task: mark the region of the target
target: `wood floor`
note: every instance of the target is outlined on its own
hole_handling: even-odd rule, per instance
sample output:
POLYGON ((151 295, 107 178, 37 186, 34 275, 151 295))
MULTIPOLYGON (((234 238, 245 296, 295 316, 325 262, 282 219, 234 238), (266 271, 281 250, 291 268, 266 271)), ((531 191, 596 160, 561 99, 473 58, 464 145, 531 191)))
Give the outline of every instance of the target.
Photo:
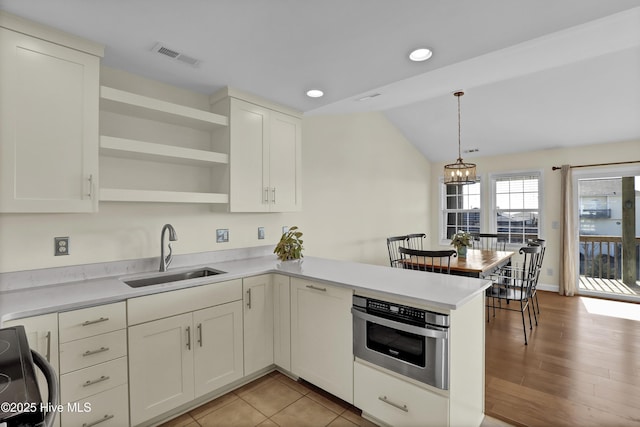
POLYGON ((520 313, 499 310, 486 326, 486 382, 485 413, 514 425, 545 426, 640 426, 640 305, 581 297, 563 297, 555 293, 538 291, 540 309, 539 324, 529 331, 529 344, 525 347, 520 313), (599 314, 607 311, 610 315, 599 314))

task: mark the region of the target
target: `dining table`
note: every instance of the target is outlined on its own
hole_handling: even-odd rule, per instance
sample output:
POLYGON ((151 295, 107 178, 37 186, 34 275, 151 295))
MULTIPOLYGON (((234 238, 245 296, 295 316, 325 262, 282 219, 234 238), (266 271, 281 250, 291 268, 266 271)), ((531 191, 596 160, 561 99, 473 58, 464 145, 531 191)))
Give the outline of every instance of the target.
MULTIPOLYGON (((455 256, 450 258, 450 274, 478 278, 485 277, 505 266, 510 264, 514 252, 508 251, 498 251, 475 249, 468 249, 466 253, 466 257, 455 256)), ((409 260, 403 260, 402 263, 411 263, 414 268, 417 265, 421 270, 431 271, 432 267, 439 268, 441 258, 429 258, 412 256, 409 260)))

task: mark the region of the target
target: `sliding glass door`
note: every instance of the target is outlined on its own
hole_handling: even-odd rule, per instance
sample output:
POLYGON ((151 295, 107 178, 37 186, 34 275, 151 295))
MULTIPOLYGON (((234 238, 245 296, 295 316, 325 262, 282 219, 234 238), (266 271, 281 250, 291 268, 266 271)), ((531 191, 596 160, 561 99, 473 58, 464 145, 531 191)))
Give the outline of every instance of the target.
POLYGON ((575 171, 574 177, 577 181, 577 209, 579 228, 579 293, 618 299, 640 300, 640 216, 640 170, 625 168, 592 169, 583 171, 575 171))

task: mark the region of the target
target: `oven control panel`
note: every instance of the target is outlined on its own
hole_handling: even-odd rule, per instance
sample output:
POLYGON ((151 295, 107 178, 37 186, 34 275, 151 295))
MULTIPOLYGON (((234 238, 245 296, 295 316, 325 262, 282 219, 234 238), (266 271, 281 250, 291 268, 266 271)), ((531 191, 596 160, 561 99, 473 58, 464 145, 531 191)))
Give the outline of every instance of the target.
POLYGON ((367 299, 367 309, 371 309, 375 311, 389 314, 416 321, 425 322, 425 310, 410 307, 377 300, 371 299, 367 299))
POLYGON ((353 304, 354 308, 382 316, 393 320, 406 321, 419 325, 428 324, 443 327, 449 327, 449 315, 438 313, 427 310, 375 299, 353 295, 353 304))

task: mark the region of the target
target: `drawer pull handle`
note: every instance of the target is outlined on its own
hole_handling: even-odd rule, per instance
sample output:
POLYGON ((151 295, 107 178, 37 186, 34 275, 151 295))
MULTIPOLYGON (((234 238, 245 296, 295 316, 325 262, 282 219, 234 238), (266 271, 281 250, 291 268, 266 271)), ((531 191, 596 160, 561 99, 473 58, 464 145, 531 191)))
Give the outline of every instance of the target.
POLYGON ((87 326, 98 323, 104 322, 109 320, 109 318, 107 317, 101 317, 98 319, 94 320, 86 321, 81 324, 82 327, 87 326))
POLYGON ((401 405, 396 403, 389 400, 388 400, 387 396, 379 396, 378 399, 392 406, 405 412, 409 412, 407 405, 401 405))
POLYGON ((328 290, 325 288, 318 287, 311 285, 306 285, 307 288, 319 291, 325 292, 328 290))
POLYGON ((82 427, 92 427, 101 423, 109 420, 115 417, 113 416, 115 415, 105 415, 104 417, 96 421, 88 423, 84 423, 83 422, 82 427))
POLYGON ((186 335, 187 341, 186 345, 188 350, 191 350, 191 328, 192 327, 188 326, 186 328, 186 335))
POLYGON ((109 350, 109 347, 101 347, 101 348, 94 350, 88 350, 81 355, 84 357, 100 353, 105 352, 109 350))
POLYGON ((93 380, 87 380, 84 384, 83 382, 83 387, 85 387, 99 383, 110 379, 110 376, 101 376, 100 378, 93 380))
POLYGON ((202 329, 202 325, 200 322, 197 326, 198 331, 199 335, 198 342, 201 348, 203 346, 202 329))
POLYGON ((247 302, 246 304, 248 309, 251 309, 251 289, 248 289, 246 293, 247 295, 247 302))

